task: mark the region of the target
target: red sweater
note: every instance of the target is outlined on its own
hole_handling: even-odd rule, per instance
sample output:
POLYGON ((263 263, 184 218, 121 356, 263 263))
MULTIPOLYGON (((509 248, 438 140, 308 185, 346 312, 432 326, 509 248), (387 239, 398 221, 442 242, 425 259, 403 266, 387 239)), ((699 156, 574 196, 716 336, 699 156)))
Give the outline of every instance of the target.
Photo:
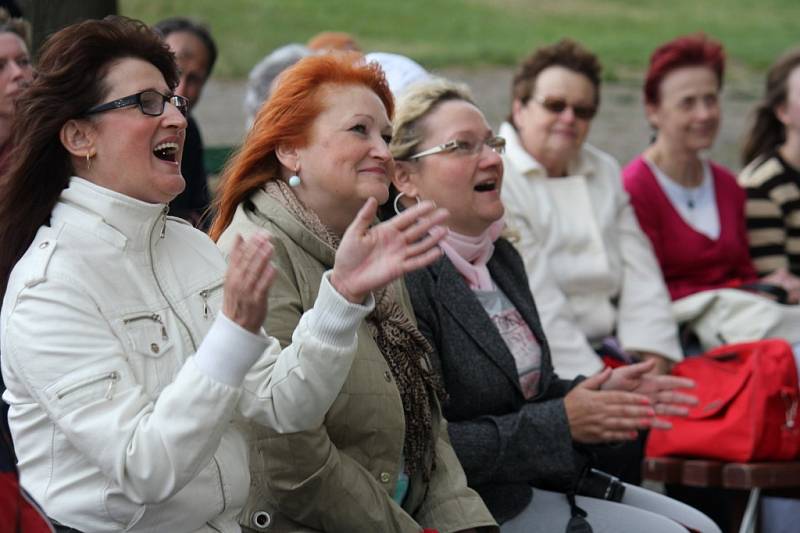
POLYGON ((744 211, 746 196, 731 173, 723 167, 711 162, 717 207, 720 218, 720 235, 716 241, 688 226, 673 205, 640 155, 623 169, 623 181, 642 229, 649 237, 661 267, 668 289, 673 300, 704 290, 727 287, 735 287, 745 283, 757 281, 757 275, 749 254, 744 211))

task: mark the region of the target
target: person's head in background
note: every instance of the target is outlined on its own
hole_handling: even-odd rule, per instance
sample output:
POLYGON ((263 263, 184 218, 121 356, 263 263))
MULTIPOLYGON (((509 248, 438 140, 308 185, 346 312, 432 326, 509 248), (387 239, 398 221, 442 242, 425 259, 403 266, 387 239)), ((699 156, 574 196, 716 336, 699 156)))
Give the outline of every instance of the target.
POLYGON ((800 154, 797 150, 800 146, 800 93, 800 47, 783 54, 767 71, 764 95, 755 110, 755 121, 745 140, 742 152, 742 162, 745 166, 759 157, 767 156, 779 148, 790 148, 791 154, 781 154, 785 157, 789 155, 792 160, 800 159, 800 154))
POLYGON ((175 93, 188 99, 190 108, 197 104, 202 92, 203 87, 210 76, 217 58, 217 47, 208 29, 205 25, 183 17, 175 17, 162 20, 154 25, 153 29, 161 35, 176 57, 176 62, 180 72, 180 80, 175 93))
POLYGON ((600 103, 601 65, 597 56, 580 44, 570 39, 562 39, 557 43, 537 49, 518 66, 512 82, 512 110, 508 119, 517 131, 523 146, 547 171, 548 177, 565 176, 570 161, 577 156, 589 132, 590 127, 600 103))
POLYGON ((666 154, 696 158, 699 152, 712 146, 717 134, 721 119, 719 96, 722 87, 725 62, 724 50, 720 43, 701 34, 678 37, 658 47, 651 56, 643 89, 647 120, 656 132, 653 147, 666 154))
POLYGON ((12 18, 5 9, 0 8, 0 148, 5 146, 11 135, 11 124, 15 111, 15 101, 24 88, 28 86, 33 78, 33 69, 29 53, 30 33, 30 27, 27 22, 19 18, 12 18))
POLYGON ((330 31, 318 33, 307 42, 307 48, 313 52, 325 53, 333 51, 354 52, 361 53, 363 50, 353 36, 344 32, 335 32, 330 31))
POLYGON ((422 66, 410 58, 399 54, 382 52, 372 52, 364 56, 367 63, 374 62, 380 66, 384 73, 387 81, 394 97, 399 98, 408 88, 417 83, 425 81, 431 78, 430 73, 422 66))
POLYGON ((254 66, 249 73, 247 87, 244 102, 246 129, 250 129, 261 106, 267 100, 274 89, 279 76, 284 71, 312 53, 307 47, 299 44, 288 44, 272 51, 254 66))

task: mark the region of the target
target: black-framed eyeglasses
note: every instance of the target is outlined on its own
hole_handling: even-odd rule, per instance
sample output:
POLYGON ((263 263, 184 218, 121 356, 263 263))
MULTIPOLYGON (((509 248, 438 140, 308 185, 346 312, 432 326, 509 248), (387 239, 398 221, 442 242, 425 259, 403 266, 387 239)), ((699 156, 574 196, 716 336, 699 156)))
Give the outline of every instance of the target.
POLYGON ((159 116, 163 114, 167 102, 173 105, 186 117, 188 110, 188 100, 182 96, 176 95, 166 96, 154 90, 149 89, 139 93, 114 100, 110 102, 98 105, 88 110, 85 114, 89 115, 130 106, 138 105, 142 113, 149 116, 159 116))
POLYGON ((595 115, 598 107, 594 106, 579 105, 568 103, 565 98, 557 97, 534 97, 533 100, 548 111, 555 114, 559 114, 565 111, 567 107, 571 108, 575 117, 582 120, 591 120, 595 115))
POLYGON ((495 136, 481 141, 475 141, 455 139, 415 154, 408 157, 408 160, 414 160, 431 155, 439 153, 457 153, 465 155, 477 155, 481 153, 484 146, 487 146, 496 153, 500 154, 504 153, 506 141, 503 137, 495 136))

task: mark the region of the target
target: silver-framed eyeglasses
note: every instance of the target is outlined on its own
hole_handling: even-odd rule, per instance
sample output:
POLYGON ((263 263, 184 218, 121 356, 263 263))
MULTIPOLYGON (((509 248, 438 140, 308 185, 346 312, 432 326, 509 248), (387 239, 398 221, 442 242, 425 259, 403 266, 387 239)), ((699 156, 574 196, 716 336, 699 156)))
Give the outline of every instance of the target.
POLYGON ((465 155, 477 155, 481 153, 484 146, 488 146, 494 152, 500 154, 504 153, 506 141, 504 137, 495 136, 481 141, 475 141, 455 139, 428 149, 408 157, 409 160, 414 160, 431 155, 439 153, 455 153, 465 155))
POLYGON ((111 101, 107 103, 98 105, 88 110, 85 114, 89 115, 107 111, 131 106, 138 105, 142 113, 149 116, 159 116, 163 114, 167 102, 173 105, 186 117, 188 110, 188 100, 182 96, 176 95, 164 95, 152 89, 148 89, 139 93, 111 101))

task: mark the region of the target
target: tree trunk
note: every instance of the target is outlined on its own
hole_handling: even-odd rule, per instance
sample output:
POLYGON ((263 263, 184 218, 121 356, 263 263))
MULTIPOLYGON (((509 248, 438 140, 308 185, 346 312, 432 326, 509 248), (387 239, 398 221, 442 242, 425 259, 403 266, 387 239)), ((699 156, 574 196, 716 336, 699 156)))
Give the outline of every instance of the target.
POLYGON ((24 17, 32 23, 32 55, 36 55, 40 46, 49 35, 68 25, 90 18, 102 18, 108 15, 117 13, 117 0, 18 0, 18 4, 23 12, 24 17))

